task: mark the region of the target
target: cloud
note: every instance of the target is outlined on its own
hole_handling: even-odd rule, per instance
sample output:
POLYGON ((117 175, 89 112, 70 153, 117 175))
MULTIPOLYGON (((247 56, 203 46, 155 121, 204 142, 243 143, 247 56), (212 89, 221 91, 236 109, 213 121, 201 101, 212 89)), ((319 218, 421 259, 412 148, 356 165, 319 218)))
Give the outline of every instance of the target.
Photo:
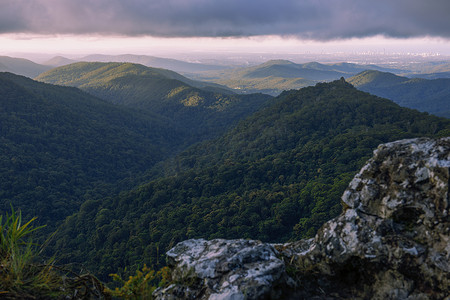
POLYGON ((163 37, 213 37, 275 35, 283 35, 320 40, 325 40, 382 35, 393 37, 420 37, 425 36, 450 38, 450 0, 378 0, 374 1, 354 0, 205 0, 25 0, 0 0, 0 33, 72 34, 147 35, 163 37))

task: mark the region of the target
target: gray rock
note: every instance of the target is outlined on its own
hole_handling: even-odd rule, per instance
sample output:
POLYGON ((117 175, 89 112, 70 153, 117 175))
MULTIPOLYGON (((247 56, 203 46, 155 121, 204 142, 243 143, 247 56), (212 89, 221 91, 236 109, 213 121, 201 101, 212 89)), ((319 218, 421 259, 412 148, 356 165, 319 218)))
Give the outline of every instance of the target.
POLYGON ((181 284, 170 286, 163 290, 158 290, 155 294, 157 299, 172 299, 173 295, 178 294, 184 299, 236 300, 251 299, 256 299, 269 296, 276 296, 276 286, 280 283, 286 284, 284 262, 277 257, 277 252, 272 245, 250 240, 229 240, 217 239, 209 241, 201 239, 192 239, 177 244, 174 248, 167 252, 168 264, 173 270, 172 279, 181 284), (180 293, 180 286, 183 291, 180 293))
POLYGON ((399 141, 381 145, 374 151, 374 155, 354 178, 342 197, 343 211, 340 216, 324 224, 313 239, 274 245, 248 240, 190 240, 180 243, 167 253, 169 265, 173 271, 174 284, 165 289, 155 290, 156 299, 347 299, 448 299, 450 282, 450 232, 449 201, 450 137, 434 140, 425 138, 399 141), (289 277, 285 269, 291 270, 289 277))

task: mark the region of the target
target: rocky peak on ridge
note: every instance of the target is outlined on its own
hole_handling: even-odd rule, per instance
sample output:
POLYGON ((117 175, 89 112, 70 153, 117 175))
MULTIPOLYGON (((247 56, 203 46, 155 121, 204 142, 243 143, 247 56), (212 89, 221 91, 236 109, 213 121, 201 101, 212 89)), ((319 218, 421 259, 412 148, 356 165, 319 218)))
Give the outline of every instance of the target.
POLYGON ((324 224, 314 238, 285 244, 270 244, 246 240, 190 240, 179 243, 167 253, 169 266, 172 270, 174 284, 154 292, 157 299, 356 299, 446 299, 450 294, 450 228, 449 203, 450 137, 435 140, 424 138, 398 141, 381 145, 374 151, 374 155, 353 179, 342 197, 343 211, 340 216, 324 224))

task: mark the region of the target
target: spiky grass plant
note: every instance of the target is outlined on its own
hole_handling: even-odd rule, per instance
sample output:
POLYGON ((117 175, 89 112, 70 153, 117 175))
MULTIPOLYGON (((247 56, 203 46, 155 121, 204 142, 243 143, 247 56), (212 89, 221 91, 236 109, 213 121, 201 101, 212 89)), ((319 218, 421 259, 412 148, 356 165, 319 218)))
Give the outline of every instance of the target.
POLYGON ((32 242, 32 233, 44 226, 36 227, 32 225, 36 218, 33 218, 27 222, 23 223, 21 212, 16 213, 11 207, 11 214, 6 213, 6 218, 0 214, 0 296, 11 297, 25 297, 31 293, 32 295, 44 294, 50 296, 60 292, 58 288, 61 282, 61 278, 53 271, 52 260, 43 264, 38 264, 39 247, 32 242))
POLYGON ((21 212, 16 213, 11 207, 11 214, 6 214, 6 218, 0 214, 0 299, 7 299, 111 299, 111 297, 106 291, 104 286, 96 277, 91 274, 77 274, 66 268, 54 265, 54 258, 43 262, 39 258, 43 248, 32 242, 32 233, 44 226, 34 227, 32 223, 37 219, 33 218, 27 222, 23 223, 21 212))

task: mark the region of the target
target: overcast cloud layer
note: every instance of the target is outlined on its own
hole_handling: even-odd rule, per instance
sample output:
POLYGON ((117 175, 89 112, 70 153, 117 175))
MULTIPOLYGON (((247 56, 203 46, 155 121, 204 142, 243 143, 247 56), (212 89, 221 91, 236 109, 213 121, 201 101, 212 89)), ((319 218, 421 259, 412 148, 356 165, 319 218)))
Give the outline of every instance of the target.
POLYGON ((201 37, 276 35, 291 35, 303 38, 322 40, 345 38, 374 36, 379 34, 391 37, 421 37, 425 36, 450 38, 450 0, 265 0, 0 0, 0 33, 72 34, 149 35, 163 37, 201 37))

